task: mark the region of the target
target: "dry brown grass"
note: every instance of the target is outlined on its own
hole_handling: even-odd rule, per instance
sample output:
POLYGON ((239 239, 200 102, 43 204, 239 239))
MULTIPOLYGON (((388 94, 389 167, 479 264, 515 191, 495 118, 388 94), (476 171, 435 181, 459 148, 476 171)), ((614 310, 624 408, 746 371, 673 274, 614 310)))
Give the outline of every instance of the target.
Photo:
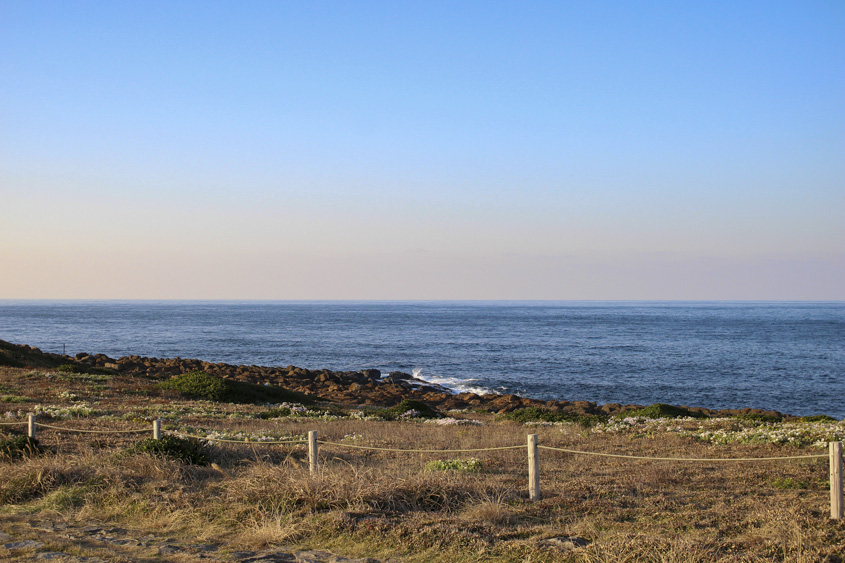
MULTIPOLYGON (((287 545, 329 549, 351 556, 389 557, 410 561, 662 562, 842 562, 845 551, 845 524, 828 519, 827 460, 738 463, 677 463, 588 457, 541 450, 542 502, 527 501, 526 450, 462 454, 392 453, 321 446, 321 470, 309 475, 303 446, 221 445, 212 448, 213 467, 195 467, 144 455, 117 455, 139 437, 128 435, 77 435, 42 429, 39 438, 49 451, 41 457, 0 462, 0 514, 30 513, 57 514, 72 521, 118 523, 196 541, 217 541, 232 549, 287 545), (430 460, 473 456, 483 461, 481 473, 424 471, 430 460), (570 537, 584 538, 590 544, 572 550, 543 540, 570 537), (777 488, 776 482, 807 482, 807 488, 777 488)), ((225 419, 184 415, 182 423, 210 429, 301 434, 315 428, 324 440, 339 441, 352 434, 360 436, 353 443, 383 447, 449 449, 524 444, 528 433, 540 433, 540 444, 586 450, 643 455, 699 457, 754 457, 815 453, 793 447, 766 445, 716 446, 676 435, 659 435, 653 438, 618 435, 590 435, 576 426, 529 428, 486 418, 486 425, 447 427, 409 422, 225 419)), ((129 428, 134 423, 107 419, 81 419, 59 423, 67 426, 129 428)), ((131 407, 109 388, 114 413, 131 407)))

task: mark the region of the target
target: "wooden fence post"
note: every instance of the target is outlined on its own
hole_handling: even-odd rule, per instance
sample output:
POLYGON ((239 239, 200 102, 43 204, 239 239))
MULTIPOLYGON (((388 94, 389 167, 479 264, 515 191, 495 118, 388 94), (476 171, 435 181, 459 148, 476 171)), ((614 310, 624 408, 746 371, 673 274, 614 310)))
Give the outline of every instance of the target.
POLYGON ((843 518, 843 480, 843 462, 842 458, 843 442, 829 442, 830 489, 831 518, 838 520, 843 518))
POLYGON ((538 434, 528 434, 528 458, 529 480, 529 498, 532 502, 541 500, 539 469, 539 463, 538 434))
POLYGON ((308 451, 309 469, 312 474, 317 472, 318 466, 318 456, 317 431, 308 431, 308 451))
POLYGON ((161 421, 160 419, 157 419, 153 420, 153 439, 160 440, 162 436, 161 427, 161 421))
POLYGON ((36 434, 36 415, 32 414, 28 414, 28 421, 27 434, 29 438, 35 438, 36 434))

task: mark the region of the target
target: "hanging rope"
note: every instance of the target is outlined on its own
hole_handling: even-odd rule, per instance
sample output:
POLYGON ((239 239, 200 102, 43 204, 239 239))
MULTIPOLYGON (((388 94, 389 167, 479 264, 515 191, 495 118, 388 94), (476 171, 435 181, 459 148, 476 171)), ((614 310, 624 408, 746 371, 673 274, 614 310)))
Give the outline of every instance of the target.
POLYGON ((749 458, 689 458, 667 457, 658 457, 638 456, 597 452, 592 452, 545 446, 539 445, 537 448, 574 454, 629 459, 665 461, 694 462, 730 462, 734 461, 739 462, 781 460, 808 459, 815 458, 827 458, 829 454, 823 454, 799 456, 785 456, 771 457, 749 458))

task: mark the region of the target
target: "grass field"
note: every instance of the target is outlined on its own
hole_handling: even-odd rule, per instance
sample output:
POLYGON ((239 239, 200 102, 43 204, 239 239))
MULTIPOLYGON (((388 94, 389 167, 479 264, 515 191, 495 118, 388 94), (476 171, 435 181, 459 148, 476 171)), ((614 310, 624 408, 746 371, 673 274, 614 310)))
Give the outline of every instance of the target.
MULTIPOLYGON (((830 520, 827 458, 726 463, 631 460, 540 451, 542 501, 528 501, 526 449, 465 453, 404 453, 320 446, 320 471, 310 475, 304 445, 265 445, 262 441, 304 438, 308 430, 317 430, 322 441, 392 449, 470 449, 526 444, 526 434, 538 433, 541 445, 596 452, 642 456, 712 458, 826 455, 826 441, 844 437, 845 425, 834 420, 781 422, 749 419, 675 419, 621 418, 598 422, 518 423, 487 413, 445 413, 445 418, 381 420, 372 412, 334 406, 331 410, 188 400, 141 377, 4 368, 0 368, 0 413, 4 422, 23 421, 28 412, 37 412, 41 422, 68 428, 122 430, 151 428, 152 419, 161 418, 166 434, 182 433, 254 442, 249 444, 204 443, 210 465, 193 465, 131 449, 148 434, 82 434, 39 428, 40 455, 5 456, 0 463, 0 522, 47 515, 71 522, 95 522, 124 525, 194 541, 212 540, 231 550, 280 545, 327 549, 351 557, 372 557, 405 561, 566 561, 579 562, 844 561, 845 523, 830 520)), ((2 426, 0 436, 8 438, 25 426, 2 426)))

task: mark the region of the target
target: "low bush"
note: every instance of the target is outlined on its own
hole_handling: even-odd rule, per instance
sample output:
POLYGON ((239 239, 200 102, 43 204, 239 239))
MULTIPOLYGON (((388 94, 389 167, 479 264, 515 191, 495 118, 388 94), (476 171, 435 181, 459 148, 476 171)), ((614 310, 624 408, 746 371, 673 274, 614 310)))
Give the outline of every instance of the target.
POLYGON ((313 404, 313 398, 305 394, 288 390, 278 386, 268 385, 260 385, 251 383, 229 380, 222 380, 226 383, 227 390, 224 401, 239 403, 271 403, 294 402, 306 404, 313 404))
POLYGON ((443 415, 427 404, 421 401, 406 399, 393 407, 375 410, 372 414, 385 420, 395 420, 403 418, 422 418, 426 419, 439 418, 443 415))
POLYGON ((0 458, 15 459, 36 455, 41 453, 42 449, 37 439, 22 435, 0 439, 0 458))
POLYGON ((287 390, 277 386, 261 385, 230 380, 202 371, 194 371, 176 376, 157 385, 158 389, 174 390, 187 397, 221 402, 244 403, 269 403, 292 402, 308 403, 313 402, 310 397, 303 394, 287 390))
POLYGON ((208 465, 209 461, 206 447, 195 439, 185 439, 174 436, 166 435, 160 439, 148 438, 129 448, 125 453, 132 454, 147 454, 155 456, 166 457, 189 464, 200 465, 208 465))
POLYGON ((647 407, 627 411, 614 415, 618 418, 636 417, 655 418, 679 418, 683 417, 704 418, 705 415, 685 408, 662 403, 656 403, 647 407))
POLYGON ((175 390, 188 397, 217 401, 222 401, 227 394, 228 389, 226 383, 223 378, 211 375, 204 371, 192 371, 172 378, 158 384, 159 389, 171 390, 175 390))

